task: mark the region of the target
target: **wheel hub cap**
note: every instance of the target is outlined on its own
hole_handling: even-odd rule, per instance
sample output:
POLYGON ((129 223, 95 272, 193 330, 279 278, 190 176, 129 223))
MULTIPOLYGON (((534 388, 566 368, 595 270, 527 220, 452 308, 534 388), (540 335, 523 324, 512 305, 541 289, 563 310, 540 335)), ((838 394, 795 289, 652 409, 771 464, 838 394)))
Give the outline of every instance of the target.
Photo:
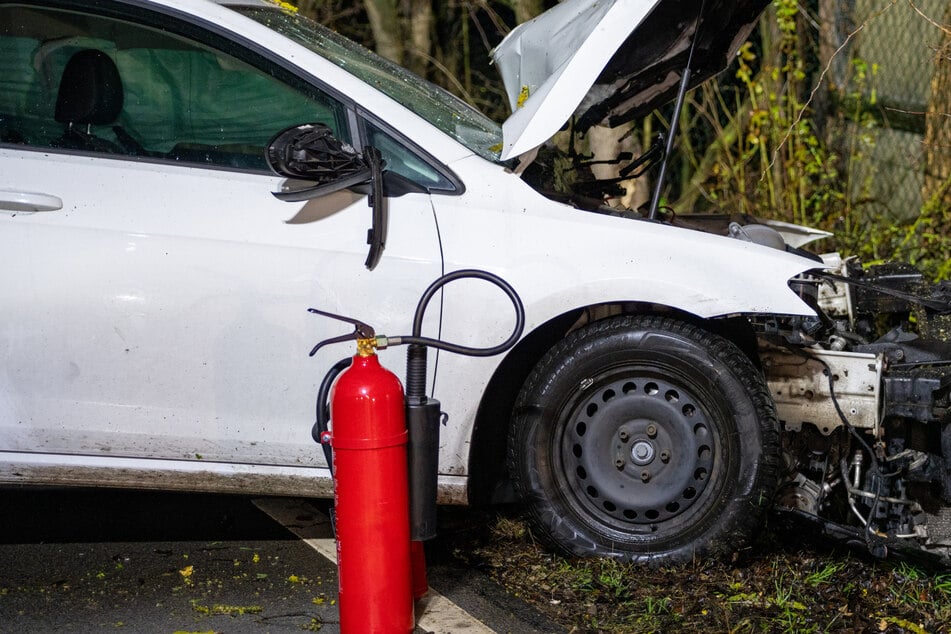
POLYGON ((653 524, 678 516, 694 506, 707 486, 713 470, 716 447, 713 426, 697 396, 682 387, 664 379, 646 377, 628 377, 591 387, 566 420, 560 445, 561 460, 572 495, 585 510, 607 524, 621 528, 635 524, 653 524))
POLYGON ((638 440, 633 445, 631 449, 631 458, 634 464, 641 466, 649 465, 654 460, 655 454, 655 450, 653 446, 649 441, 643 440, 638 440))

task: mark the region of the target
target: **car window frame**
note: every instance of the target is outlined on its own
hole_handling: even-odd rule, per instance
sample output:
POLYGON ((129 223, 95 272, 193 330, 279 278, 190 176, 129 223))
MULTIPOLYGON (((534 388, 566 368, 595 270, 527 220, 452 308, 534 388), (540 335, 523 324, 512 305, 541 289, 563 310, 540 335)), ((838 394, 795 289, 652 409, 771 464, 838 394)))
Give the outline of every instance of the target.
MULTIPOLYGON (((490 148, 502 145, 502 126, 459 97, 402 66, 376 54, 337 32, 321 27, 329 32, 317 36, 321 40, 325 35, 330 46, 316 44, 308 38, 283 33, 281 29, 268 27, 288 40, 308 50, 348 73, 365 85, 370 86, 391 100, 401 104, 432 127, 469 151, 490 162, 498 163, 498 152, 490 148), (423 102, 438 103, 443 106, 449 106, 454 127, 461 113, 466 112, 495 128, 496 144, 483 147, 470 141, 439 122, 439 118, 428 118, 423 102), (375 85, 374 80, 379 70, 385 78, 397 80, 375 85), (403 93, 408 82, 426 90, 403 93), (420 94, 428 95, 421 101, 411 98, 420 94)), ((243 5, 236 0, 217 0, 222 4, 262 25, 266 25, 265 21, 251 15, 256 12, 253 7, 248 6, 249 12, 242 11, 243 5)), ((275 14, 297 15, 298 11, 279 7, 280 3, 275 2, 273 7, 257 7, 275 14)), ((274 0, 261 0, 261 4, 265 5, 274 0)), ((482 132, 489 133, 488 129, 482 128, 482 132)))

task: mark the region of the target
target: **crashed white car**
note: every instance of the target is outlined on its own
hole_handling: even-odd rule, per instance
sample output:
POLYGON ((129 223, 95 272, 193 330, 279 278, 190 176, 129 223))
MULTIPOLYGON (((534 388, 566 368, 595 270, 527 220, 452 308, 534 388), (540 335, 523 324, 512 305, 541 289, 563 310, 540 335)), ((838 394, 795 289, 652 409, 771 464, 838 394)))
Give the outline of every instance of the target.
MULTIPOLYGON (((729 552, 745 543, 771 505, 875 552, 904 547, 946 556, 951 545, 951 457, 948 287, 925 284, 909 266, 863 268, 853 261, 813 256, 800 248, 823 233, 746 217, 685 216, 672 220, 656 209, 619 213, 590 192, 545 192, 545 167, 531 158, 571 116, 576 130, 627 122, 724 69, 767 3, 763 0, 568 1, 514 31, 494 52, 515 112, 501 127, 450 95, 275 2, 195 0, 0 1, 0 248, 5 264, 0 283, 0 482, 330 496, 331 474, 311 436, 316 388, 327 367, 348 351, 330 345, 308 359, 313 343, 342 334, 344 325, 306 312, 308 307, 355 317, 390 335, 409 333, 416 301, 430 282, 444 272, 475 267, 496 273, 517 290, 525 306, 525 335, 507 355, 479 359, 442 353, 429 366, 428 386, 448 416, 439 447, 439 496, 444 504, 523 500, 539 537, 570 552, 664 563, 729 552), (295 194, 316 187, 269 171, 266 155, 277 132, 302 124, 319 124, 357 158, 379 154, 383 169, 370 183, 382 192, 369 208, 366 183, 295 194)), ((485 345, 504 339, 514 323, 508 300, 491 285, 469 281, 447 286, 425 318, 425 333, 464 345, 485 345)), ((403 354, 381 351, 382 363, 401 375, 403 354)))

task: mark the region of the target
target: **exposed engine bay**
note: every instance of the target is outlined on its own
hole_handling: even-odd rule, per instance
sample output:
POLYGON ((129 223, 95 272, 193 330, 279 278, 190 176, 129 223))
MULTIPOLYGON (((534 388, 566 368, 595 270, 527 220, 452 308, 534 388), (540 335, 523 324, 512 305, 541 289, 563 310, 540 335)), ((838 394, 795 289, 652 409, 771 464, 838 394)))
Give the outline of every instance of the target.
POLYGON ((935 555, 945 564, 951 562, 951 356, 951 282, 930 284, 909 264, 886 264, 864 268, 855 260, 837 262, 837 256, 825 256, 832 269, 816 271, 795 282, 801 295, 818 310, 818 318, 803 320, 764 319, 754 324, 761 336, 761 363, 776 405, 783 433, 785 476, 777 497, 777 507, 791 516, 812 521, 827 535, 865 546, 873 555, 917 551, 935 555))

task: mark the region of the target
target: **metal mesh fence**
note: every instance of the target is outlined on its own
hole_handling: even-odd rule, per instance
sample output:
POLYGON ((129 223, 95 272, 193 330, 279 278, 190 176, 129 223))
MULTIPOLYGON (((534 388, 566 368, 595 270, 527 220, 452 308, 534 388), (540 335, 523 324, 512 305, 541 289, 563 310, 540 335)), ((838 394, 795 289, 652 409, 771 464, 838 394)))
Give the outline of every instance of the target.
POLYGON ((941 35, 940 31, 931 21, 940 23, 947 8, 947 0, 915 0, 915 3, 874 0, 854 0, 852 23, 866 26, 856 34, 852 55, 878 65, 875 81, 880 95, 887 107, 904 108, 910 112, 923 113, 930 95, 930 81, 934 66, 934 58, 941 35))
POLYGON ((948 0, 836 0, 834 34, 836 48, 843 47, 830 67, 830 84, 844 92, 855 91, 855 59, 868 67, 868 86, 862 92, 863 108, 869 115, 862 123, 842 122, 841 138, 846 150, 860 142, 863 147, 863 159, 852 166, 851 183, 853 197, 866 203, 875 214, 884 213, 895 219, 906 219, 918 213, 922 206, 923 142, 925 127, 925 115, 930 97, 932 76, 935 66, 935 56, 941 37, 940 24, 947 10, 948 0))

